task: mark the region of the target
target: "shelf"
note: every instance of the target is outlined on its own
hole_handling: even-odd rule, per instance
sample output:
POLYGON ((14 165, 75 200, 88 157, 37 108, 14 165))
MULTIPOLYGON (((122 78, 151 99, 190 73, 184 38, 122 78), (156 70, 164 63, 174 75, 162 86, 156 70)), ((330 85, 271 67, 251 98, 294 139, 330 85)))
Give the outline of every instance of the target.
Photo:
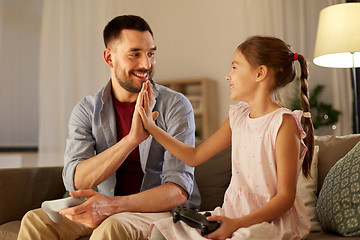
POLYGON ((168 87, 176 91, 184 94, 189 100, 192 104, 194 110, 194 114, 196 127, 196 141, 198 142, 202 141, 207 138, 213 133, 215 132, 218 127, 217 116, 218 111, 217 110, 217 99, 216 82, 207 78, 187 78, 183 79, 170 79, 168 80, 156 81, 157 83, 168 87))

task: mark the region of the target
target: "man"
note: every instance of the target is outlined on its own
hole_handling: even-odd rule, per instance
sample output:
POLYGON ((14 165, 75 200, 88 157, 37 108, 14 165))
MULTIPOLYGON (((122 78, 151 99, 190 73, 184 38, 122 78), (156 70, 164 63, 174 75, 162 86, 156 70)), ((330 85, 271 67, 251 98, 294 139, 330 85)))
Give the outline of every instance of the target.
POLYGON ((155 67, 155 46, 152 32, 148 24, 141 17, 128 15, 117 17, 110 21, 104 30, 105 49, 103 53, 104 59, 111 72, 111 79, 105 87, 95 95, 86 97, 75 106, 69 121, 69 135, 67 140, 63 176, 64 184, 73 197, 87 198, 86 202, 78 206, 61 210, 60 213, 67 217, 59 224, 53 224, 44 212, 40 210, 29 211, 23 219, 18 239, 76 239, 85 235, 91 235, 91 239, 143 239, 148 236, 150 223, 170 215, 169 211, 176 205, 185 204, 197 207, 200 202, 198 191, 194 183, 194 170, 174 157, 153 139, 143 128, 140 116, 134 112, 136 101, 143 83, 150 79, 154 87, 154 108, 159 114, 156 121, 159 126, 178 139, 188 144, 194 145, 194 116, 190 102, 182 95, 162 86, 155 84, 152 80, 155 67))

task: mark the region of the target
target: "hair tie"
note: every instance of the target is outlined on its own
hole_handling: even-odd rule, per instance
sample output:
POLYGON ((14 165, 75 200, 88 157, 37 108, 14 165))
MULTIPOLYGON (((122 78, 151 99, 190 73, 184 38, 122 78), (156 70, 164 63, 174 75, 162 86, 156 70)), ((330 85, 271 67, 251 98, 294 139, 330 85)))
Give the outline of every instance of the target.
POLYGON ((293 61, 299 60, 298 59, 298 53, 293 53, 293 61))
POLYGON ((311 118, 311 113, 309 112, 303 112, 303 117, 307 118, 311 118))

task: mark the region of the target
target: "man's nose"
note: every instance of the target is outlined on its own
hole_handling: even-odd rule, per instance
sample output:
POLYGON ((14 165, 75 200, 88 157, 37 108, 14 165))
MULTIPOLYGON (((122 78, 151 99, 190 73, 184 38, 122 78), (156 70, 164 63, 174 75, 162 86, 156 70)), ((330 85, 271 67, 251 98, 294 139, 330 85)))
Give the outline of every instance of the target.
POLYGON ((140 67, 146 69, 150 69, 152 65, 151 60, 148 56, 144 55, 143 55, 140 60, 140 67))

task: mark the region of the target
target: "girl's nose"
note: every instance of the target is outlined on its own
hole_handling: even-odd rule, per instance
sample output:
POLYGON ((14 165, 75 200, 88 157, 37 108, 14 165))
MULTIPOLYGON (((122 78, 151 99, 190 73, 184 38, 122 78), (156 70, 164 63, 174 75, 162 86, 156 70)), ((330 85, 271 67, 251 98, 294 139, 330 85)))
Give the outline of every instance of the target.
POLYGON ((230 80, 230 76, 228 75, 227 74, 225 78, 228 82, 230 80))

